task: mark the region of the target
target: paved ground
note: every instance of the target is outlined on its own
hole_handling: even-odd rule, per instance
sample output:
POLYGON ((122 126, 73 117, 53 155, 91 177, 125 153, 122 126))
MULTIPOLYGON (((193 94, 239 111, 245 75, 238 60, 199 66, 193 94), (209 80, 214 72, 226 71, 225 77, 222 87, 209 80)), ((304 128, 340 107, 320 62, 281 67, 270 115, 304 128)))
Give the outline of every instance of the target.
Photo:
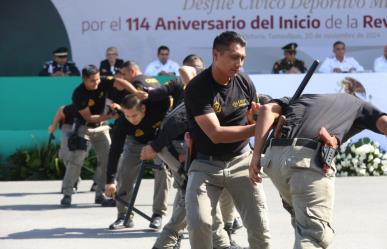
MULTIPOLYGON (((75 249, 80 248, 104 249, 108 248, 121 249, 150 249, 159 233, 147 229, 149 223, 137 215, 135 219, 136 226, 132 229, 117 231, 110 231, 106 228, 114 220, 116 213, 115 208, 103 208, 92 204, 94 197, 93 193, 87 192, 92 182, 83 180, 80 185, 80 192, 73 197, 74 207, 65 209, 59 207, 58 203, 61 197, 58 192, 60 185, 60 181, 39 181, 35 182, 0 182, 0 249, 75 249)), ((362 177, 360 178, 338 178, 336 184, 336 201, 334 223, 336 234, 332 249, 387 249, 387 177, 362 177)), ((281 249, 292 248, 293 234, 287 214, 281 207, 277 193, 269 180, 265 179, 264 184, 268 198, 273 242, 273 249, 281 249)), ((152 196, 153 182, 149 180, 144 180, 136 206, 141 210, 150 213, 152 196)), ((246 232, 240 229, 234 237, 240 245, 247 246, 246 232)), ((182 249, 189 248, 189 243, 186 234, 182 244, 182 249)), ((169 204, 173 202, 173 193, 170 194, 169 204)))

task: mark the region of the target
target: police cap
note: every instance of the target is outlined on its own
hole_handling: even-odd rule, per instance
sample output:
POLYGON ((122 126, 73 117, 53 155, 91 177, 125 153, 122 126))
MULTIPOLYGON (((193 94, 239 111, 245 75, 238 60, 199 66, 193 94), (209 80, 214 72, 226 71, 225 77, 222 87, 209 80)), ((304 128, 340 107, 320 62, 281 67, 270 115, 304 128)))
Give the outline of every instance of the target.
POLYGON ((296 49, 298 45, 297 43, 290 43, 286 45, 281 48, 285 51, 296 51, 296 49))
POLYGON ((62 47, 58 48, 53 51, 53 55, 55 56, 62 57, 67 57, 68 55, 68 49, 65 47, 62 47))

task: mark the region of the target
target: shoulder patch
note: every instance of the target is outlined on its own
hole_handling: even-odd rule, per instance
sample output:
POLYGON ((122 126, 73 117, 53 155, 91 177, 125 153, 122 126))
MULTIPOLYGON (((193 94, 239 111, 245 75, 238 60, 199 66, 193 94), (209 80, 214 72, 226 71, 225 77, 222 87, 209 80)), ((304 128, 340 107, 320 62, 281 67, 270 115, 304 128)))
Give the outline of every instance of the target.
POLYGON ((147 78, 146 77, 145 82, 151 84, 156 84, 160 82, 155 78, 147 78))
POLYGON ((135 132, 134 136, 137 137, 143 136, 144 134, 143 130, 139 129, 136 129, 135 132))

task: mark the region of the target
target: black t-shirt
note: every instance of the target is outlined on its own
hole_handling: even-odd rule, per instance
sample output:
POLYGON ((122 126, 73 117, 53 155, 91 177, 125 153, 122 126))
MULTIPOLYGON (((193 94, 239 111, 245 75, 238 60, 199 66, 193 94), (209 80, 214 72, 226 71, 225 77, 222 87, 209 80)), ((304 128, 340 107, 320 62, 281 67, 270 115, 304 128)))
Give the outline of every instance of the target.
POLYGON ((155 78, 153 77, 149 77, 142 74, 134 78, 131 83, 133 84, 135 88, 143 90, 147 88, 156 88, 161 86, 160 82, 155 78))
POLYGON ((188 129, 188 123, 185 105, 186 104, 182 103, 172 111, 166 115, 163 121, 160 129, 157 136, 150 144, 155 151, 157 152, 161 151, 164 147, 168 145, 174 140, 184 140, 184 134, 188 129))
POLYGON ((101 79, 101 81, 96 90, 87 90, 83 82, 74 90, 72 97, 73 104, 77 110, 77 111, 81 111, 87 107, 89 107, 90 111, 92 115, 98 115, 103 114, 105 107, 105 102, 107 93, 110 92, 113 87, 114 79, 113 77, 106 77, 101 79))
POLYGON ((146 144, 150 141, 155 138, 157 129, 159 128, 162 121, 168 110, 169 106, 167 105, 154 105, 150 101, 144 105, 146 105, 146 113, 142 121, 137 125, 133 125, 123 116, 118 119, 112 133, 112 141, 109 153, 107 176, 108 182, 109 183, 113 182, 115 172, 116 172, 118 161, 121 153, 122 153, 125 140, 127 136, 132 136, 138 143, 146 144))
POLYGON ((184 86, 180 79, 181 78, 176 78, 169 81, 160 87, 155 89, 152 89, 148 91, 150 100, 155 101, 159 100, 164 99, 169 96, 171 96, 173 100, 173 104, 172 108, 174 108, 184 101, 184 86))
POLYGON ((109 92, 107 96, 112 102, 119 104, 121 104, 121 103, 123 99, 126 95, 130 94, 127 90, 123 89, 124 90, 119 90, 115 88, 112 88, 109 92))
POLYGON ((81 116, 78 113, 78 112, 74 105, 71 104, 69 105, 64 106, 63 110, 64 116, 63 124, 73 124, 75 118, 79 118, 81 116))
MULTIPOLYGON (((132 83, 135 88, 146 91, 153 89, 157 89, 161 87, 160 83, 156 78, 143 75, 138 75, 140 76, 135 77, 131 83, 132 83)), ((148 107, 153 108, 152 106, 154 106, 157 108, 162 108, 162 109, 167 105, 169 108, 170 104, 170 99, 166 96, 161 98, 147 101, 143 102, 148 104, 146 105, 151 105, 148 107)))
POLYGON ((345 142, 347 139, 365 129, 380 133, 376 127, 376 122, 379 117, 385 114, 369 103, 349 94, 341 94, 304 94, 292 104, 289 107, 290 98, 285 98, 273 100, 282 106, 283 110, 282 112, 286 117, 286 121, 284 127, 289 127, 290 132, 287 138, 306 138, 317 139, 321 127, 325 127, 331 135, 335 135, 339 139, 341 143, 345 142))
POLYGON ((185 102, 189 123, 189 127, 196 151, 208 155, 218 156, 221 155, 236 155, 248 144, 248 139, 233 143, 224 143, 214 144, 200 128, 193 117, 215 112, 221 126, 242 126, 247 124, 246 112, 250 107, 252 101, 257 101, 256 91, 252 82, 248 76, 243 74, 238 74, 232 78, 229 84, 225 86, 219 85, 213 78, 210 67, 192 79, 186 89, 185 98, 185 102))

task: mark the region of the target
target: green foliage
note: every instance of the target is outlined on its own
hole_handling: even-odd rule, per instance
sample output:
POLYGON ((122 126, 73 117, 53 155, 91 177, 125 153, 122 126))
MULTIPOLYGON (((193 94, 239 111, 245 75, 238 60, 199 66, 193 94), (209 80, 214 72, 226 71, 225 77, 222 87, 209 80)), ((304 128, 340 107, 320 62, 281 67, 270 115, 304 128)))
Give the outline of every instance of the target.
MULTIPOLYGON (((7 158, 7 159, 0 168, 0 180, 58 180, 63 178, 65 171, 65 166, 62 160, 58 158, 59 144, 40 144, 33 147, 19 149, 13 154, 7 158)), ((96 163, 96 157, 94 152, 92 151, 84 163, 81 173, 82 179, 91 179, 94 174, 96 163)))

